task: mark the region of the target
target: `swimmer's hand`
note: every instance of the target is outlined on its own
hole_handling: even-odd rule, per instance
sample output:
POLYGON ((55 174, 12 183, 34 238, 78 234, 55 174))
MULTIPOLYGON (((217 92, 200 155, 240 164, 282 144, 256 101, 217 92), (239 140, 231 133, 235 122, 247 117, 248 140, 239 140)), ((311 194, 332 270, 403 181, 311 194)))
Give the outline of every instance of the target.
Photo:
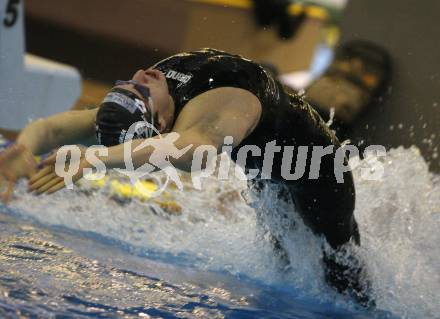
POLYGON ((12 196, 14 187, 17 180, 21 178, 30 178, 35 173, 37 165, 32 153, 23 145, 19 144, 15 144, 10 147, 0 154, 0 200, 5 203, 9 202, 12 196))
POLYGON ((39 166, 41 169, 29 179, 28 188, 28 192, 34 192, 38 195, 43 194, 52 194, 66 187, 66 180, 63 176, 59 176, 56 171, 56 166, 60 164, 64 171, 68 171, 68 168, 73 167, 79 167, 78 171, 71 177, 71 182, 74 183, 83 177, 83 168, 90 168, 90 164, 85 160, 84 149, 81 149, 81 156, 77 162, 68 156, 66 156, 66 163, 57 163, 57 155, 61 150, 56 151, 42 162, 39 166))

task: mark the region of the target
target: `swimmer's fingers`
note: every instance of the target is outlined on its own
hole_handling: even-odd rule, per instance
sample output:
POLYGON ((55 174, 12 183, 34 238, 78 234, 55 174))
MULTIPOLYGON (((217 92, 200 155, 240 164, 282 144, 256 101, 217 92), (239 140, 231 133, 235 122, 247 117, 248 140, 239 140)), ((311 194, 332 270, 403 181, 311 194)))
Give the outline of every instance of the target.
POLYGON ((29 184, 28 189, 28 191, 33 192, 31 191, 36 191, 41 187, 57 177, 59 177, 53 172, 52 172, 48 174, 41 177, 42 178, 37 179, 29 184))
POLYGON ((39 166, 40 169, 30 177, 28 185, 30 185, 36 182, 36 181, 49 174, 51 174, 56 171, 55 170, 56 160, 57 156, 57 152, 54 152, 51 154, 40 163, 39 166))
POLYGON ((62 189, 66 186, 64 180, 62 180, 62 181, 56 184, 47 190, 46 194, 51 194, 56 192, 62 189))
POLYGON ((28 182, 28 186, 32 185, 33 184, 45 176, 50 174, 54 172, 54 167, 49 165, 50 166, 45 166, 31 177, 28 182))
POLYGON ((55 175, 55 177, 54 177, 41 186, 35 190, 37 194, 40 194, 47 193, 52 187, 57 186, 57 185, 62 183, 64 186, 64 179, 55 175))
MULTIPOLYGON (((57 176, 57 177, 52 180, 37 190, 38 194, 44 194, 42 193, 50 194, 54 193, 66 187, 66 183, 65 179, 57 176)), ((75 182, 81 177, 78 176, 74 176, 72 181, 75 182)))

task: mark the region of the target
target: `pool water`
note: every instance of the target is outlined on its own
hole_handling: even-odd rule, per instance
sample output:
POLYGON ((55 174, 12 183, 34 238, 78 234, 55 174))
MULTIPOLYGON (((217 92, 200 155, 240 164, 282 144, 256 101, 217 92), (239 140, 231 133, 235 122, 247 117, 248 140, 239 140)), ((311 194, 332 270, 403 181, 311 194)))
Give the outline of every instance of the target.
POLYGON ((187 186, 185 192, 172 191, 173 198, 183 209, 178 213, 168 212, 155 203, 142 203, 136 200, 122 202, 101 191, 64 190, 51 196, 36 197, 25 192, 25 184, 18 185, 13 202, 8 207, 0 205, 0 317, 78 318, 83 317, 112 318, 125 317, 180 318, 439 318, 440 305, 437 301, 440 290, 440 177, 429 172, 427 164, 415 147, 393 149, 377 163, 361 161, 362 165, 375 171, 383 164, 384 174, 382 181, 363 180, 360 168, 354 171, 357 190, 357 204, 355 214, 360 227, 362 247, 355 248, 365 262, 372 280, 377 309, 368 311, 358 307, 351 299, 337 294, 325 284, 320 260, 322 239, 312 235, 296 215, 283 219, 283 212, 291 212, 291 205, 278 198, 276 185, 269 186, 257 197, 246 187, 246 183, 237 179, 226 181, 208 178, 203 181, 203 192, 187 186), (287 268, 273 250, 268 237, 269 230, 278 234, 287 248, 290 264, 287 268))

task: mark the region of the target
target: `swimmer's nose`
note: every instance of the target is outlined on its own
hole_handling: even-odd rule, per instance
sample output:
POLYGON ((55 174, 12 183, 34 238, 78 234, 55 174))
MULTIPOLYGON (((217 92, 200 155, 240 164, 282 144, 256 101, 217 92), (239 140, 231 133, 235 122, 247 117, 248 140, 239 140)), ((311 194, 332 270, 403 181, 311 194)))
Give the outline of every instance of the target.
POLYGON ((132 79, 136 81, 141 84, 147 84, 148 82, 148 80, 146 70, 138 70, 134 75, 132 79))
POLYGON ((151 77, 152 77, 157 80, 161 80, 161 79, 163 76, 162 72, 158 70, 154 69, 153 69, 149 68, 151 69, 145 70, 145 74, 151 77))

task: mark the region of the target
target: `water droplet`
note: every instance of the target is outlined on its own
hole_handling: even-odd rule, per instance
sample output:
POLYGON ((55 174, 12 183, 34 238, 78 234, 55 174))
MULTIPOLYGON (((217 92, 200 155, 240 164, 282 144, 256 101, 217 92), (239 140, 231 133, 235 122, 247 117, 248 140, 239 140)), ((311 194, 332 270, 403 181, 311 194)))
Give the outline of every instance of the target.
POLYGON ((331 127, 332 123, 333 124, 335 113, 335 109, 333 106, 330 110, 329 120, 327 121, 326 125, 329 127, 331 127))
POLYGON ((388 94, 390 94, 392 92, 393 88, 391 85, 388 87, 388 94))

